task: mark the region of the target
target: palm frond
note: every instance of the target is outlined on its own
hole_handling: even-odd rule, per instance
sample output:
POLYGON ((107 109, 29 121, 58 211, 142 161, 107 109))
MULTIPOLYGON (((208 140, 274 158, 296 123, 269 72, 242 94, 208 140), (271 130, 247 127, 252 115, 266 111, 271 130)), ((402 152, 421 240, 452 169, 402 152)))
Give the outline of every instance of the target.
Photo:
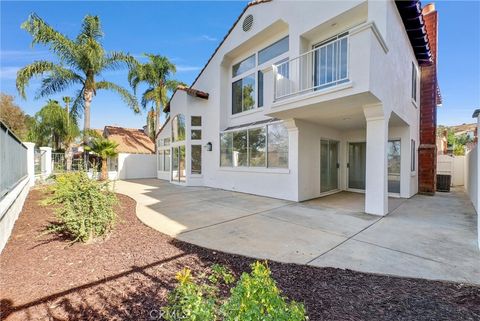
POLYGON ((155 93, 155 88, 148 88, 142 95, 141 104, 144 109, 146 109, 148 103, 151 102, 155 103, 157 102, 156 91, 155 93))
POLYGON ((36 61, 24 67, 17 72, 16 85, 17 90, 21 96, 25 99, 26 98, 25 89, 28 85, 31 78, 42 75, 44 73, 53 71, 60 66, 57 65, 51 62, 45 61, 36 61))
POLYGON ((77 119, 78 119, 83 112, 84 110, 84 90, 83 88, 79 90, 78 90, 76 94, 75 99, 73 102, 70 114, 77 119))
POLYGON ((32 13, 24 23, 22 23, 21 28, 25 30, 32 35, 33 39, 32 42, 32 46, 35 44, 42 44, 48 46, 52 51, 56 53, 61 60, 66 62, 71 65, 75 64, 77 47, 75 43, 66 36, 54 29, 36 14, 32 13))
POLYGON ((99 90, 109 90, 114 91, 120 95, 120 96, 127 105, 132 108, 135 113, 139 113, 140 111, 139 107, 138 102, 135 96, 133 95, 124 88, 111 82, 105 81, 101 81, 96 83, 96 89, 99 90))
POLYGON ((54 70, 47 76, 42 79, 42 84, 40 88, 37 92, 36 98, 44 97, 50 95, 54 94, 59 93, 65 90, 70 86, 74 84, 84 84, 84 81, 82 77, 71 70, 56 66, 54 70))
POLYGON ((88 15, 84 17, 81 31, 76 40, 78 44, 83 44, 87 42, 92 39, 99 40, 103 35, 101 28, 100 20, 98 16, 88 15))
POLYGON ((139 65, 138 61, 132 56, 129 54, 124 53, 116 51, 112 51, 105 55, 105 56, 103 64, 103 68, 106 69, 115 70, 119 68, 127 67, 130 69, 132 69, 139 65))

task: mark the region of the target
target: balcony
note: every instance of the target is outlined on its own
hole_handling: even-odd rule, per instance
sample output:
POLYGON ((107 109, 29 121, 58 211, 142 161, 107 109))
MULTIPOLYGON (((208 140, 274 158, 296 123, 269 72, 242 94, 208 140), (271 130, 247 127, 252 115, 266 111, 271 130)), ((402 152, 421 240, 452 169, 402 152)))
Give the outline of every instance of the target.
POLYGON ((320 44, 312 50, 305 53, 295 58, 280 63, 273 66, 274 86, 274 101, 278 101, 283 99, 318 91, 345 83, 349 81, 348 61, 349 51, 349 38, 348 34, 343 34, 320 44))

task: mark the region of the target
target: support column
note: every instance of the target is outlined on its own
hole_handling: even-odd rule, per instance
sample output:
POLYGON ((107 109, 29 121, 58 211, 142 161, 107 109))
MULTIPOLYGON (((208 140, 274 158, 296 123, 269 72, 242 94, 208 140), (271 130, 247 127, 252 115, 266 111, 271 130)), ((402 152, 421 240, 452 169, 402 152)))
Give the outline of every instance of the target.
POLYGON ((35 184, 35 168, 34 157, 35 157, 34 153, 35 143, 27 142, 22 143, 27 147, 27 172, 29 179, 29 186, 34 186, 35 184))
POLYGON ((383 105, 372 105, 364 106, 364 112, 366 119, 366 174, 365 197, 365 212, 369 214, 380 215, 382 216, 388 214, 388 161, 387 157, 388 137, 388 126, 389 116, 384 115, 383 105))
POLYGON ((42 157, 41 168, 42 166, 42 173, 44 177, 45 178, 51 175, 52 171, 52 148, 50 147, 40 147, 40 149, 42 157))

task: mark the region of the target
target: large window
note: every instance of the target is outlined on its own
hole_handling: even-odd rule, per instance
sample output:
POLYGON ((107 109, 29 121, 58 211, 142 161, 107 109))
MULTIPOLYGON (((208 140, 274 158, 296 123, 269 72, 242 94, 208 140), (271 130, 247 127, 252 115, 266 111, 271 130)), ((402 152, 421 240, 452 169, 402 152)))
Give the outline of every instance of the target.
POLYGON ((191 145, 191 174, 201 174, 202 164, 202 146, 200 145, 191 145))
POLYGON ((255 86, 256 88, 255 79, 255 74, 251 74, 232 83, 232 114, 236 114, 242 112, 253 109, 255 106, 255 86))
POLYGON ((248 166, 248 142, 247 137, 248 139, 247 131, 237 131, 233 133, 233 166, 237 167, 244 166, 248 166))
POLYGON ((263 90, 263 74, 262 69, 266 67, 271 60, 289 51, 289 37, 287 36, 263 49, 240 62, 232 66, 232 115, 251 110, 258 107, 263 107, 264 103, 263 90))
POLYGON ((266 167, 266 128, 262 127, 248 130, 249 162, 249 166, 254 167, 266 167))
POLYGON ((289 49, 289 37, 287 36, 282 39, 263 49, 258 52, 258 63, 259 65, 264 63, 288 51, 289 49))
POLYGON ((232 132, 228 132, 226 133, 222 133, 220 137, 220 166, 225 167, 229 167, 233 166, 233 134, 232 132))
POLYGON ((279 124, 268 125, 268 167, 287 168, 288 166, 288 129, 281 123, 279 124))
POLYGON ((172 141, 175 142, 180 141, 184 141, 185 139, 185 130, 186 132, 185 125, 185 119, 184 115, 180 114, 177 114, 172 120, 172 141))
POLYGON ((159 171, 169 172, 170 170, 170 150, 168 149, 162 149, 164 150, 159 150, 157 154, 157 161, 158 159, 157 166, 158 166, 157 169, 159 171))
POLYGON ((220 136, 220 166, 225 167, 259 167, 288 168, 288 132, 285 126, 279 122, 271 125, 223 133, 220 136))
POLYGON ((240 62, 236 64, 232 67, 232 76, 235 77, 255 67, 256 65, 255 58, 255 54, 251 56, 240 62))

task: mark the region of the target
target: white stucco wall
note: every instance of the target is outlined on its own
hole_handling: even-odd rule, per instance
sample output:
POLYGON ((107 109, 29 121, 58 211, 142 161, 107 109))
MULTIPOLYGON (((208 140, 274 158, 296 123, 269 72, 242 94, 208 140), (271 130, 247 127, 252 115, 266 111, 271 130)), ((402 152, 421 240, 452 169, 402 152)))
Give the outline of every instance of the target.
POLYGON ((5 246, 10 236, 15 223, 21 212, 26 198, 29 192, 31 184, 31 179, 27 176, 21 181, 6 195, 0 200, 0 254, 5 246))
POLYGON ((128 179, 151 178, 156 178, 156 154, 137 154, 119 153, 118 158, 118 179, 128 179))

